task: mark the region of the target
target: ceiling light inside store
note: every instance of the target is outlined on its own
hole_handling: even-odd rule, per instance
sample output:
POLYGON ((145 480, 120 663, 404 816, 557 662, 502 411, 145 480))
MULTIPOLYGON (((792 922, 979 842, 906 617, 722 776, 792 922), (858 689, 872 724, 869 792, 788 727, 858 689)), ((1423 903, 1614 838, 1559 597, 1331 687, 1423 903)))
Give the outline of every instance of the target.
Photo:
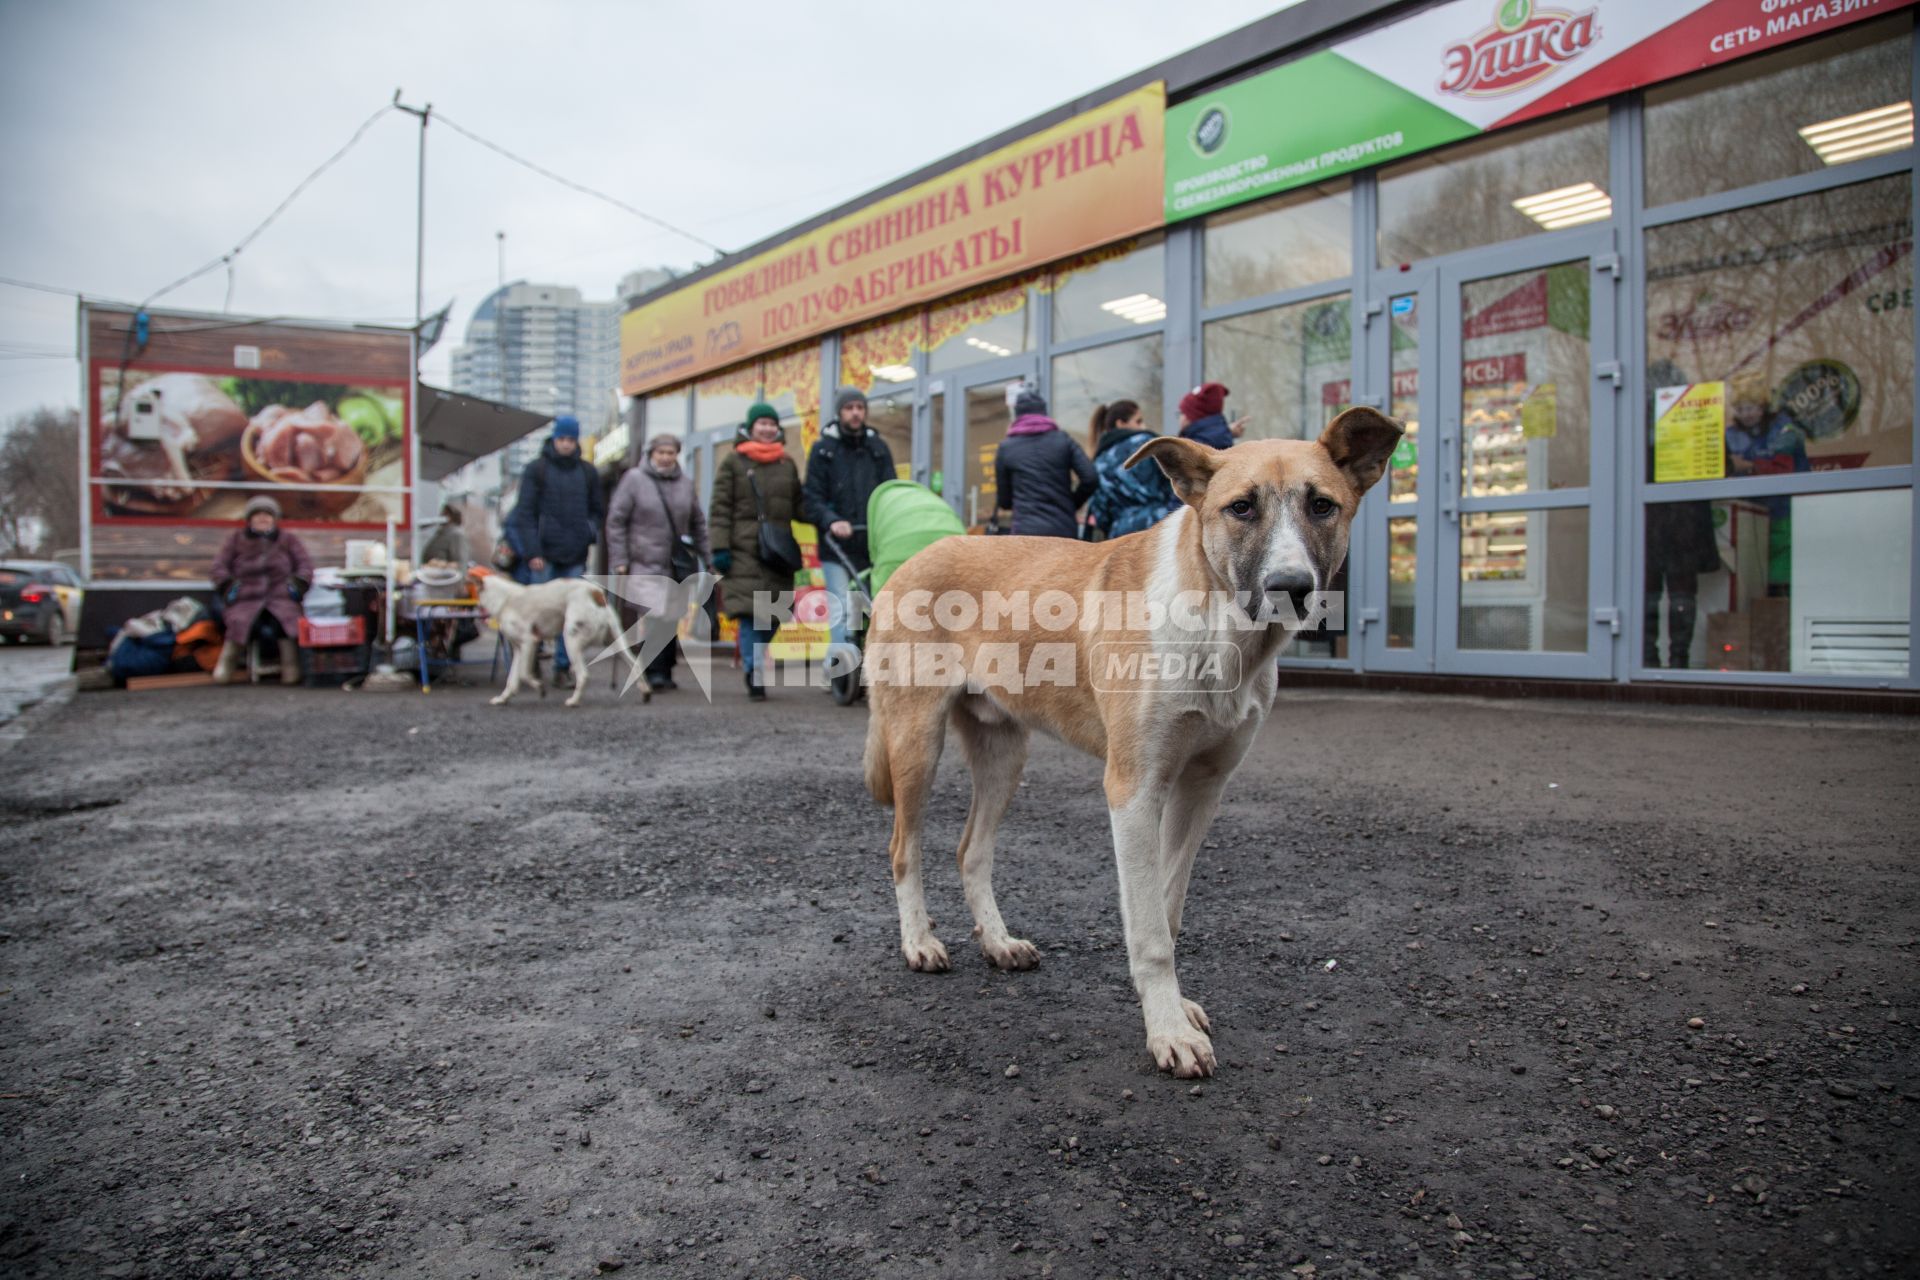
POLYGON ((1168 310, 1164 301, 1146 293, 1139 293, 1101 303, 1101 308, 1137 324, 1153 323, 1165 319, 1168 310))
POLYGON ((1903 102, 1810 125, 1797 130, 1827 165, 1839 164, 1881 153, 1908 148, 1913 144, 1914 118, 1912 102, 1903 102))
POLYGON ((912 366, 892 364, 870 367, 872 374, 878 379, 889 382, 911 382, 916 378, 912 366))
POLYGON ((987 352, 992 355, 1004 357, 1012 354, 1011 350, 1002 346, 971 336, 965 339, 966 344, 987 352))
POLYGON ((1513 207, 1549 230, 1605 219, 1611 215, 1611 200, 1607 193, 1591 182, 1582 183, 1514 200, 1513 207))

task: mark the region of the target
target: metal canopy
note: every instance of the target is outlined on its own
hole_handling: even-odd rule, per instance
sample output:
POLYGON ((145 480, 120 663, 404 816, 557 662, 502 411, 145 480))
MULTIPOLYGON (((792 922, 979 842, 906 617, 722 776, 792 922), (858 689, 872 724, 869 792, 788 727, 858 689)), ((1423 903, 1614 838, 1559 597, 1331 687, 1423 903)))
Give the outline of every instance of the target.
POLYGON ((544 415, 419 383, 417 391, 418 420, 419 479, 437 482, 466 464, 503 448, 514 441, 545 426, 551 419, 544 415))

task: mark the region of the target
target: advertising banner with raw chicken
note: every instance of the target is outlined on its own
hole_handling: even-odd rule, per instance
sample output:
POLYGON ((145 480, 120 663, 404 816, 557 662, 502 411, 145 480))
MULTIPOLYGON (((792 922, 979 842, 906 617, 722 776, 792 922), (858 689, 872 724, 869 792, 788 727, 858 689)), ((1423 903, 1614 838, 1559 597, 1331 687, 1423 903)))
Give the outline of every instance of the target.
POLYGON ((85 308, 91 578, 98 580, 199 580, 215 549, 255 495, 270 495, 319 556, 353 536, 408 522, 412 456, 409 415, 412 339, 409 330, 151 311, 144 320, 128 309, 85 308))

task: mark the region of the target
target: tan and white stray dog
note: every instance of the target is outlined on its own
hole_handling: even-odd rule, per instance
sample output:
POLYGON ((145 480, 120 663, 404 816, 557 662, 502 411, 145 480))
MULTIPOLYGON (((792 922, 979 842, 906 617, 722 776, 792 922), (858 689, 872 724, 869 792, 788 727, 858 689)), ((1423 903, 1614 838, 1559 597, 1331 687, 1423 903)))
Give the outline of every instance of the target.
POLYGON ((564 705, 580 706, 587 684, 587 646, 616 645, 637 673, 640 663, 628 643, 618 615, 604 590, 583 579, 556 579, 536 586, 523 586, 498 573, 476 566, 470 573, 481 605, 495 622, 502 642, 509 645, 513 657, 504 691, 489 701, 496 706, 505 704, 522 686, 534 688, 544 697, 546 689, 538 674, 538 649, 541 641, 564 637, 575 677, 575 689, 564 705))
POLYGON ((895 808, 891 853, 904 957, 914 970, 945 971, 950 961, 929 920, 922 886, 921 831, 929 790, 950 727, 972 772, 972 802, 957 855, 980 947, 996 967, 1021 970, 1038 964, 1038 948, 1008 931, 990 886, 995 834, 1019 783, 1031 730, 1041 729, 1103 760, 1131 977, 1143 1006, 1148 1046, 1159 1067, 1181 1076, 1210 1075, 1217 1065, 1206 1013, 1180 992, 1173 958, 1190 871, 1225 786, 1267 718, 1277 683, 1276 657, 1294 631, 1270 618, 1283 597, 1297 614, 1310 592, 1324 591, 1346 557, 1350 528, 1363 494, 1380 478, 1404 428, 1375 411, 1355 407, 1337 416, 1317 441, 1250 441, 1225 452, 1173 437, 1144 444, 1128 465, 1152 458, 1168 475, 1184 506, 1147 531, 1096 544, 1049 538, 950 538, 931 544, 891 577, 877 605, 868 647, 872 707, 865 756, 866 783, 877 801, 895 808), (1172 608, 1064 631, 984 625, 954 625, 967 608, 914 609, 915 593, 1038 597, 1058 590, 1079 601, 1117 592, 1166 605, 1188 592, 1233 594, 1254 604, 1236 626, 1179 624, 1172 608), (1198 645, 1227 660, 1190 681, 1166 682, 1121 665, 1122 677, 1102 680, 1098 661, 1130 646, 1161 656, 1198 645), (1078 662, 1075 679, 1010 686, 1004 677, 1010 662, 1023 671, 1047 645, 1078 662), (930 641, 947 650, 946 679, 923 679, 902 660, 884 670, 885 645, 906 652, 930 641))

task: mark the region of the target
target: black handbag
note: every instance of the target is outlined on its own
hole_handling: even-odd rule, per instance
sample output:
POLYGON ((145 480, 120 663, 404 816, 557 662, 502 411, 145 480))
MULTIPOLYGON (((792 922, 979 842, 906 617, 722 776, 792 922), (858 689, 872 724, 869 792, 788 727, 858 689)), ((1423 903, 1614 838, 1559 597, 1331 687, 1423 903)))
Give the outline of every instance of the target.
POLYGON ((749 469, 748 478, 755 502, 757 521, 757 557, 763 566, 779 575, 791 576, 804 568, 804 559, 789 523, 775 523, 768 520, 755 472, 749 469))
POLYGON ((681 534, 667 498, 666 483, 660 476, 649 471, 649 475, 657 485, 657 492, 672 535, 670 546, 670 576, 676 581, 684 581, 699 572, 704 567, 690 536, 681 534))

